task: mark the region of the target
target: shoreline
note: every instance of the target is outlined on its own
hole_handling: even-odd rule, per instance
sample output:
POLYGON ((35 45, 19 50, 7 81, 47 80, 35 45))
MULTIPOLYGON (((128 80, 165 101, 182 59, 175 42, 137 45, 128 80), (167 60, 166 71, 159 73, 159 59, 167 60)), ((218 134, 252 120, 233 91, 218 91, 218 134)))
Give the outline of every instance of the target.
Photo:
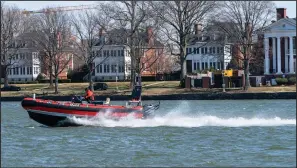
MULTIPOLYGON (((146 95, 142 96, 142 100, 243 100, 264 99, 296 99, 296 92, 286 92, 264 93, 225 93, 219 92, 221 93, 197 93, 184 94, 162 95, 146 95)), ((106 97, 110 97, 112 101, 123 101, 128 100, 130 99, 130 95, 111 95, 113 96, 105 95, 101 95, 99 96, 95 96, 95 100, 101 101, 99 100, 105 101, 106 97)), ((70 96, 36 96, 36 98, 46 99, 58 101, 70 101, 72 97, 72 96, 68 95, 70 96)), ((14 101, 22 101, 24 97, 25 96, 18 96, 16 97, 1 97, 1 102, 14 101)))

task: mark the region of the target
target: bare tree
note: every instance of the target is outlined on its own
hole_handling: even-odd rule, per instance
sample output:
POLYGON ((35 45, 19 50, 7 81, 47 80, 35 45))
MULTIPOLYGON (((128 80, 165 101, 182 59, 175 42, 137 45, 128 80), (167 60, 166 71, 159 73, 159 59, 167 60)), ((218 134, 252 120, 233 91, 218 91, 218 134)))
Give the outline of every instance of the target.
POLYGON ((154 9, 157 13, 159 18, 161 18, 164 22, 163 28, 166 35, 171 41, 177 44, 179 52, 177 55, 179 55, 181 66, 181 81, 185 77, 186 73, 186 58, 188 54, 186 53, 186 49, 188 45, 189 37, 192 33, 194 24, 198 22, 202 22, 205 17, 210 13, 215 6, 215 3, 212 1, 164 1, 160 2, 153 2, 152 5, 154 9))
POLYGON ((100 10, 104 11, 109 18, 112 19, 116 28, 120 28, 123 30, 123 34, 121 36, 123 44, 129 47, 129 54, 131 57, 131 78, 130 87, 132 88, 134 84, 135 73, 141 74, 141 72, 144 68, 141 67, 141 58, 147 50, 153 49, 153 46, 148 46, 148 45, 144 47, 144 43, 147 43, 153 36, 144 39, 142 35, 143 33, 143 28, 151 24, 154 24, 154 29, 156 29, 156 17, 153 17, 153 12, 150 5, 148 1, 122 1, 120 2, 114 2, 106 4, 101 5, 100 10))
POLYGON ((24 46, 22 41, 16 42, 21 39, 17 39, 23 32, 24 31, 22 21, 22 16, 21 12, 17 7, 13 6, 5 6, 3 1, 1 1, 1 68, 4 79, 4 85, 7 86, 8 84, 8 74, 9 70, 16 66, 20 66, 19 61, 20 60, 15 57, 18 57, 18 52, 20 48, 24 46))
POLYGON ((102 49, 103 48, 105 44, 105 39, 104 41, 101 37, 103 32, 102 32, 108 23, 104 22, 107 21, 102 19, 102 14, 104 13, 100 13, 100 17, 97 17, 96 13, 91 11, 85 11, 81 13, 80 13, 76 16, 73 15, 71 20, 73 27, 74 31, 74 35, 76 39, 75 43, 76 53, 75 51, 76 56, 84 62, 88 69, 88 74, 89 87, 93 90, 94 90, 93 86, 92 73, 96 68, 96 67, 100 65, 106 61, 108 57, 104 57, 104 59, 98 64, 94 68, 93 63, 95 59, 95 58, 99 57, 99 53, 101 53, 102 49), (94 51, 94 46, 99 46, 99 50, 94 51))
POLYGON ((55 80, 55 93, 58 93, 58 78, 61 73, 65 70, 72 58, 73 49, 72 51, 73 40, 74 40, 71 36, 70 25, 68 16, 65 12, 61 11, 51 11, 49 7, 43 10, 48 12, 46 12, 32 16, 32 21, 35 25, 34 35, 32 35, 32 39, 36 44, 37 49, 44 54, 40 54, 40 59, 42 62, 44 68, 49 71, 50 82, 50 86, 54 85, 53 84, 53 77, 55 80))
POLYGON ((244 74, 245 74, 244 78, 245 80, 243 89, 247 91, 250 86, 249 77, 249 71, 250 67, 249 66, 250 62, 253 58, 253 56, 257 56, 252 54, 252 48, 254 44, 252 40, 253 37, 256 33, 256 31, 266 26, 272 19, 274 15, 274 3, 270 1, 225 1, 220 3, 220 8, 218 8, 217 13, 213 18, 213 22, 216 22, 215 26, 220 27, 222 31, 226 33, 228 37, 233 39, 235 45, 239 46, 238 48, 242 56, 238 58, 243 61, 244 74), (229 27, 226 27, 221 24, 225 22, 231 23, 229 27))

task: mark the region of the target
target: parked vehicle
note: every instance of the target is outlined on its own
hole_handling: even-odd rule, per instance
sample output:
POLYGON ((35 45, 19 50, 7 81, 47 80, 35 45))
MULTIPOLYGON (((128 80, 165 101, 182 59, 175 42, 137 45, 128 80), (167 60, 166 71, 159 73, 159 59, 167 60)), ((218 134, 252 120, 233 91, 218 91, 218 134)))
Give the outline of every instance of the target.
POLYGON ((5 86, 1 88, 1 91, 20 91, 21 89, 22 88, 12 85, 7 86, 5 88, 5 86))
POLYGON ((95 83, 94 86, 94 90, 107 90, 108 89, 108 85, 105 83, 95 83))

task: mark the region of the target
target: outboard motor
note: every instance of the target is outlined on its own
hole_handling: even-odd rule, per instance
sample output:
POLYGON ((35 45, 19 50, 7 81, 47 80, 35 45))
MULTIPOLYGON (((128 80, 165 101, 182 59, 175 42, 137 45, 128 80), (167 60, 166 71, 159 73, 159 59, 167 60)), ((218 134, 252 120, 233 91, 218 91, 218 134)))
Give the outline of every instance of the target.
POLYGON ((159 100, 159 104, 154 105, 150 104, 147 104, 143 106, 143 110, 144 118, 152 118, 154 115, 155 110, 159 109, 160 105, 160 101, 159 100))

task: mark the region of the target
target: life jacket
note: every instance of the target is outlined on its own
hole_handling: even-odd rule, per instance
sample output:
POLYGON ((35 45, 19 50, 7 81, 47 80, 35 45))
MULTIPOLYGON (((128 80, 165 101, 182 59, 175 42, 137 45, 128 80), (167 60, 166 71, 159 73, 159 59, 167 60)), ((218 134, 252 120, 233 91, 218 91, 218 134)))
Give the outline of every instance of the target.
POLYGON ((86 94, 85 98, 88 99, 90 98, 93 102, 94 100, 94 95, 92 91, 91 90, 87 90, 86 93, 86 94))

